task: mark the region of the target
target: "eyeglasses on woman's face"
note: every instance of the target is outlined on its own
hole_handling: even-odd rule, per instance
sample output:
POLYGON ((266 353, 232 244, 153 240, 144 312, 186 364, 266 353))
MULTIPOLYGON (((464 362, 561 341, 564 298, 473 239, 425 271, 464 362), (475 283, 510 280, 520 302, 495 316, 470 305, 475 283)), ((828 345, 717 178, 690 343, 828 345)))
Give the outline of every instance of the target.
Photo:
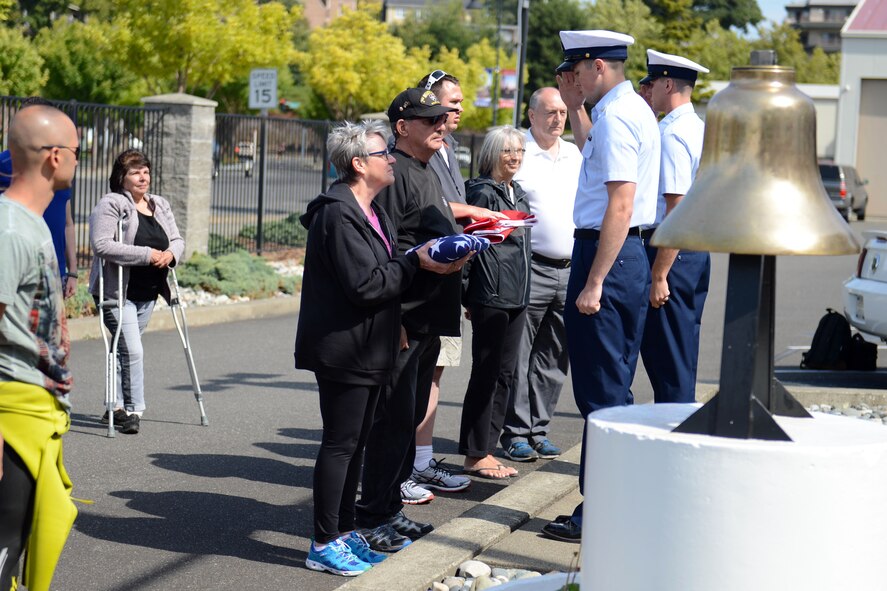
POLYGON ((385 149, 368 153, 366 157, 379 157, 386 161, 389 157, 391 151, 386 147, 385 149))
POLYGON ((522 148, 506 148, 499 150, 503 156, 511 156, 520 155, 524 154, 526 150, 522 148))

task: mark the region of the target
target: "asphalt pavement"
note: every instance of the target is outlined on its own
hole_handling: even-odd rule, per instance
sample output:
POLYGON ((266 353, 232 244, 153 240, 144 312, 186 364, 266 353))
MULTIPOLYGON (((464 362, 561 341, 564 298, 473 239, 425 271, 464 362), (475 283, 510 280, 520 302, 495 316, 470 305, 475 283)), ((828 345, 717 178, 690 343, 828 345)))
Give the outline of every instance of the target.
MULTIPOLYGON (((71 431, 65 437, 65 461, 75 485, 74 496, 92 503, 83 504, 55 576, 53 589, 110 591, 167 589, 244 590, 275 588, 330 590, 347 582, 342 578, 307 570, 304 566, 312 527, 311 476, 321 429, 313 374, 294 370, 292 352, 297 317, 294 306, 276 302, 252 320, 227 321, 239 317, 226 310, 191 311, 191 343, 204 393, 209 426, 201 427, 178 335, 173 331, 149 332, 144 336, 148 409, 139 434, 108 437, 98 418, 103 411, 103 348, 100 340, 77 340, 71 348, 76 384, 71 431)), ((439 531, 376 569, 373 575, 394 590, 413 588, 401 576, 451 569, 455 557, 483 552, 508 564, 538 561, 541 568, 572 557, 573 546, 532 543, 548 513, 574 502, 573 479, 582 425, 568 380, 553 421, 551 437, 569 453, 559 460, 514 465, 522 474, 509 484, 477 479, 466 493, 440 494, 430 505, 406 508, 409 517, 433 523, 439 531), (508 554, 508 547, 521 549, 519 560, 508 554), (516 535, 526 535, 518 545, 507 545, 516 535)), ((883 369, 863 376, 852 372, 795 372, 801 356, 794 347, 807 345, 826 306, 841 309, 841 281, 855 269, 855 257, 780 257, 777 266, 776 351, 781 356, 776 375, 804 394, 881 397, 887 377, 883 369)), ((712 287, 704 319, 699 371, 700 392, 712 393, 719 376, 727 255, 713 256, 712 287)), ((470 347, 464 348, 462 367, 446 370, 435 438, 435 454, 455 466, 462 465, 457 450, 460 409, 470 366, 470 347)), ((647 403, 653 398, 641 363, 634 387, 637 403, 647 403)), ((371 588, 372 579, 367 574, 347 583, 351 589, 371 588)), ((162 327, 167 311, 157 310, 152 325, 162 327)))

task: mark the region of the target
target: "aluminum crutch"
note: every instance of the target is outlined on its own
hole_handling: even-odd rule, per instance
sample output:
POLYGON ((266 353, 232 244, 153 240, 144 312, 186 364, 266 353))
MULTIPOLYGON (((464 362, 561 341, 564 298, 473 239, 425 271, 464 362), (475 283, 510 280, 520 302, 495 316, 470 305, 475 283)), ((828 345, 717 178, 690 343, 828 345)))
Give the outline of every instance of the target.
MULTIPOLYGON (((122 328, 123 310, 123 267, 117 264, 118 280, 117 298, 106 300, 104 288, 104 266, 113 264, 108 261, 102 259, 99 272, 99 301, 98 306, 100 329, 103 339, 105 351, 105 404, 108 415, 108 437, 115 438, 114 417, 114 408, 117 398, 117 351, 122 328), (109 336, 104 324, 104 312, 116 307, 118 311, 116 327, 109 344, 109 336)), ((122 241, 122 233, 123 217, 118 222, 117 240, 122 241)))
POLYGON ((208 419, 205 412, 202 393, 198 378, 194 361, 190 346, 188 331, 184 309, 182 302, 178 283, 176 273, 174 268, 170 268, 170 275, 172 286, 171 298, 169 304, 173 319, 181 341, 185 354, 194 392, 194 395, 198 405, 201 417, 201 426, 208 426, 208 419))

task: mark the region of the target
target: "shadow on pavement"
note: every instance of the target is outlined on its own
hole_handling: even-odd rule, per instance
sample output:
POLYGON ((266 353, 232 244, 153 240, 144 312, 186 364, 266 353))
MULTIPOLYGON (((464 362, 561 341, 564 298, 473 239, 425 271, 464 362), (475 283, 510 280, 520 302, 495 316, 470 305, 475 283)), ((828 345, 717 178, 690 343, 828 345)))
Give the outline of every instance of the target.
MULTIPOLYGON (((256 373, 234 372, 215 378, 200 382, 202 392, 212 392, 216 393, 246 387, 269 388, 288 390, 310 391, 317 392, 317 386, 315 382, 292 381, 289 376, 285 376, 281 374, 262 374, 256 373)), ((190 382, 170 387, 169 389, 175 391, 192 392, 193 388, 190 382)))
POLYGON ((234 477, 256 482, 311 488, 313 470, 313 466, 297 466, 277 460, 259 457, 217 454, 168 454, 158 453, 148 455, 152 464, 160 468, 204 478, 225 478, 234 477))
POLYGON ((158 493, 131 491, 112 491, 111 496, 126 499, 128 508, 154 517, 110 517, 93 513, 89 508, 82 510, 75 523, 76 530, 90 537, 128 545, 193 555, 219 555, 272 564, 301 567, 306 557, 306 552, 255 539, 261 532, 273 532, 287 536, 308 537, 311 531, 299 531, 292 527, 298 521, 293 519, 294 512, 301 509, 293 506, 278 506, 242 497, 187 491, 173 491, 158 493))

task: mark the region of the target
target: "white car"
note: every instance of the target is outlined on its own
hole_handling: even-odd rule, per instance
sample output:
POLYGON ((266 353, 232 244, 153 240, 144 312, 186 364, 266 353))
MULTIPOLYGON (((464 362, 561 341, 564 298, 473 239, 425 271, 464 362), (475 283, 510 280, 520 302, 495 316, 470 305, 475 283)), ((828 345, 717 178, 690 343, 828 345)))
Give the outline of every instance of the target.
POLYGON ((856 273, 844 282, 844 299, 845 315, 851 325, 859 330, 867 340, 887 340, 887 231, 864 231, 863 238, 865 243, 858 260, 856 273))

